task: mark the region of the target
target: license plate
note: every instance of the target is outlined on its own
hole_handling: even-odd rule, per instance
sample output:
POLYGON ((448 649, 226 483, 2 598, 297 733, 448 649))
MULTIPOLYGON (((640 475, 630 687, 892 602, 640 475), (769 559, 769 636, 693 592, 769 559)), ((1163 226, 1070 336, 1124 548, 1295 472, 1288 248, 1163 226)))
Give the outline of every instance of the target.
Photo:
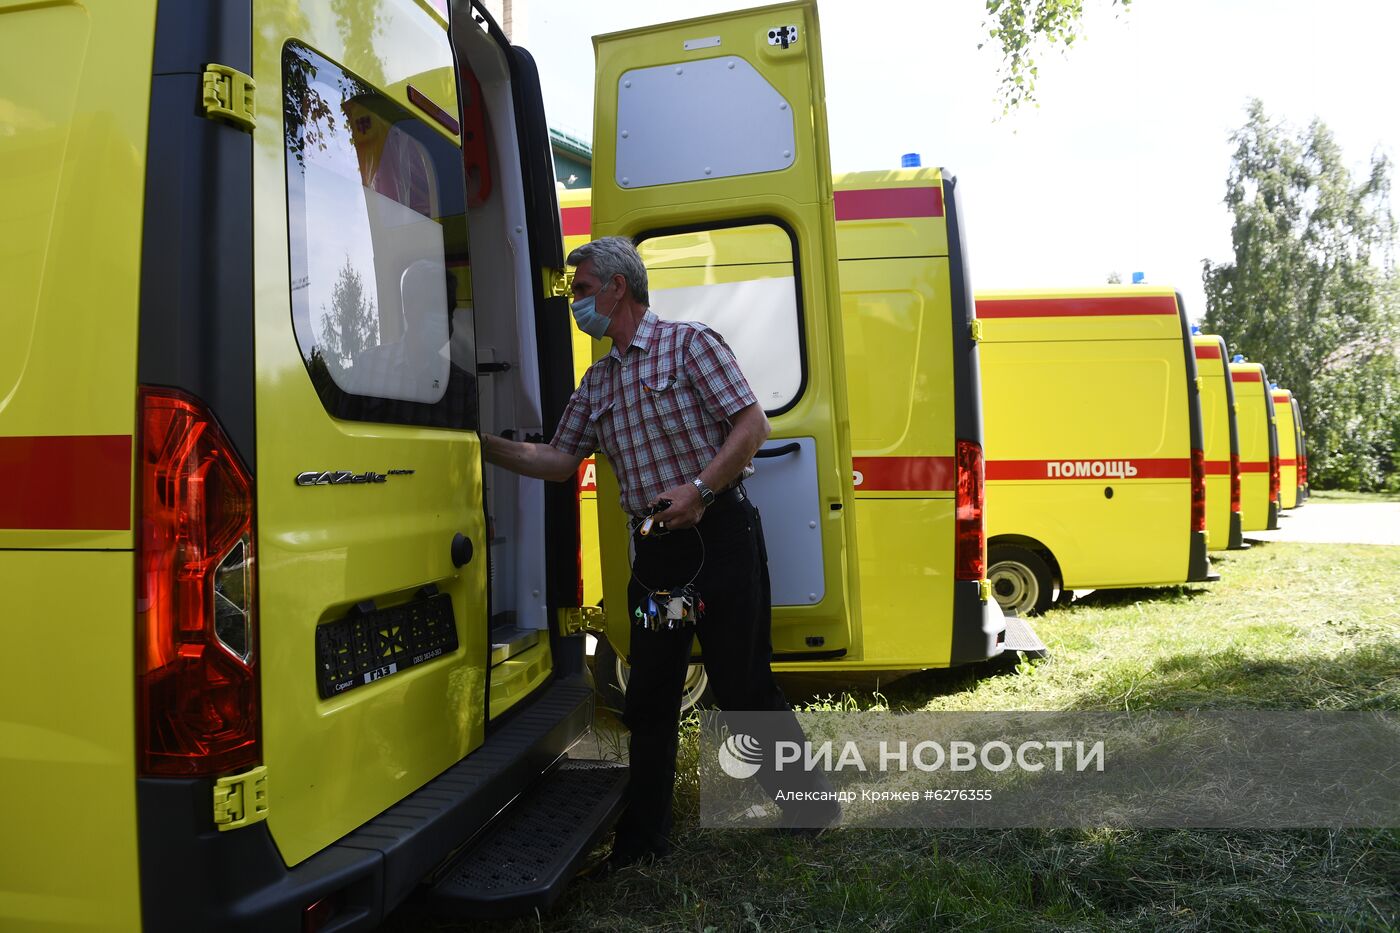
POLYGON ((317 677, 319 694, 324 699, 336 696, 455 651, 458 641, 450 595, 437 594, 393 607, 356 612, 345 618, 318 626, 316 632, 317 677))

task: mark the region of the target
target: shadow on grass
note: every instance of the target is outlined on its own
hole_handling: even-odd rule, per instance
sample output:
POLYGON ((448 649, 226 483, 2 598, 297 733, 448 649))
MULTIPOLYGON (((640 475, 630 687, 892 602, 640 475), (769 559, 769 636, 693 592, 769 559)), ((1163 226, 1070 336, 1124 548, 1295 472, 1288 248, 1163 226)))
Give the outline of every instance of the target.
POLYGON ((1066 705, 1067 709, 1273 709, 1400 710, 1400 642, 1380 640, 1338 654, 1253 658, 1246 647, 1233 647, 1216 653, 1188 652, 1160 659, 1146 669, 1140 667, 1110 672, 1089 691, 1079 694, 1066 705))
POLYGON ((1122 607, 1144 602, 1170 603, 1191 601, 1206 594, 1205 584, 1184 584, 1170 586, 1099 589, 1076 599, 1067 605, 1058 607, 1041 618, 1053 621, 1055 613, 1072 612, 1077 609, 1122 607))

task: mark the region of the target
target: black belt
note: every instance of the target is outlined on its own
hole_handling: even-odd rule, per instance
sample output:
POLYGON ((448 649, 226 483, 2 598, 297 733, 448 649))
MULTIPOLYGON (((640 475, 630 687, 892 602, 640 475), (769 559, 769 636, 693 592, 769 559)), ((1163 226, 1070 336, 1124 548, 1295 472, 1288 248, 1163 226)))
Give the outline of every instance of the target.
MULTIPOLYGON (((734 506, 748 500, 741 481, 721 492, 716 493, 713 501, 707 509, 717 506, 734 506)), ((646 516, 631 514, 631 520, 629 524, 634 528, 643 521, 646 516)))

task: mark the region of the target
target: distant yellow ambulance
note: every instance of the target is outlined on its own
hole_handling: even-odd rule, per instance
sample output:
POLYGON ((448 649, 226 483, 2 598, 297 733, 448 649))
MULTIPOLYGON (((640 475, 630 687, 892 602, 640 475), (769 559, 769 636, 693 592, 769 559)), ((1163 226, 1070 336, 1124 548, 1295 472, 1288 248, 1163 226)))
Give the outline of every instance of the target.
POLYGON ((1297 443, 1296 448, 1296 454, 1298 462, 1298 474, 1297 487, 1298 505, 1301 506, 1309 497, 1309 489, 1305 432, 1301 415, 1301 407, 1296 395, 1291 399, 1291 406, 1297 443))
POLYGON ((1236 415, 1240 444, 1241 470, 1241 506, 1243 531, 1271 530, 1278 528, 1279 484, 1279 450, 1275 424, 1274 405, 1269 395, 1267 375, 1263 364, 1244 361, 1243 357, 1236 355, 1229 366, 1236 399, 1236 415))
POLYGON ((1193 334, 1193 342, 1199 378, 1206 475, 1207 538, 1209 550, 1244 549, 1240 500, 1240 461, 1233 386, 1226 369, 1228 358, 1224 339, 1217 335, 1193 334))
MULTIPOLYGON (((848 174, 835 178, 834 205, 842 329, 840 382, 849 412, 847 477, 852 484, 858 600, 840 617, 823 612, 821 529, 843 504, 813 498, 812 441, 800 431, 777 431, 759 454, 746 488, 762 511, 773 583, 775 668, 781 671, 917 670, 983 660, 1003 650, 1003 619, 985 583, 982 513, 981 420, 971 302, 958 223, 955 181, 934 168, 848 174)), ((829 378, 803 360, 802 320, 812 312, 792 302, 793 246, 781 224, 766 221, 730 226, 700 222, 686 232, 649 234, 631 228, 649 270, 653 310, 665 317, 701 320, 714 326, 731 345, 776 428, 806 406, 814 380, 829 378)), ((585 602, 623 600, 626 561, 599 560, 595 535, 601 511, 603 558, 626 547, 616 516, 614 485, 598 509, 599 487, 609 482, 606 468, 588 460, 580 474, 585 602), (623 572, 600 581, 599 565, 623 572)), ((592 221, 589 190, 559 193, 566 250, 587 241, 592 221)), ((609 613, 609 638, 600 644, 595 671, 625 680, 625 618, 609 613)), ((608 346, 575 334, 575 366, 579 374, 608 346)), ((703 672, 695 665, 686 685, 688 700, 704 689, 703 672)))
POLYGON ((1163 585, 1214 579, 1207 556, 1206 466, 1194 349, 1180 298, 1170 287, 1106 287, 1077 291, 980 293, 977 297, 985 420, 989 578, 1002 608, 1023 613, 1045 611, 1060 594, 1073 589, 1163 585))
POLYGON ((1270 393, 1274 410, 1279 456, 1278 461, 1279 483, 1279 510, 1295 509, 1301 502, 1299 494, 1299 474, 1298 435, 1295 421, 1294 402, 1291 391, 1274 385, 1270 393))

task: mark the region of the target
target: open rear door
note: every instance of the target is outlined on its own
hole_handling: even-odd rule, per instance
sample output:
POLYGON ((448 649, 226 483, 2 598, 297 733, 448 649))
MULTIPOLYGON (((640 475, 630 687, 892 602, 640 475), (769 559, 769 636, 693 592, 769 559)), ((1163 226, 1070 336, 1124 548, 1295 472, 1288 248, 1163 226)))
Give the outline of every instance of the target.
MULTIPOLYGON (((774 426, 746 487, 763 514, 773 585, 775 656, 781 659, 839 657, 859 651, 853 494, 822 67, 815 2, 798 2, 595 37, 597 61, 592 235, 624 235, 636 240, 649 269, 652 308, 663 318, 701 320, 715 328, 729 343, 774 426)), ((609 605, 625 606, 628 571, 626 532, 614 474, 599 457, 598 493, 605 599, 609 605)), ((625 612, 610 612, 609 637, 622 652, 629 643, 625 612)))

